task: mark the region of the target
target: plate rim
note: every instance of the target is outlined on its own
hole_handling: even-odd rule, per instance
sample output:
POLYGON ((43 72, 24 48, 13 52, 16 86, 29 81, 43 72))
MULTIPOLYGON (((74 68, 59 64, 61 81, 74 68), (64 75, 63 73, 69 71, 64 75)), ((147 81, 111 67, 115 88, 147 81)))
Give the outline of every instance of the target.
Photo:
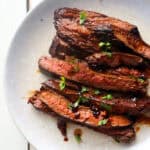
POLYGON ((8 59, 10 54, 11 48, 16 37, 19 32, 24 24, 32 14, 35 11, 40 7, 42 6, 40 5, 45 5, 43 4, 47 1, 43 0, 39 2, 34 8, 29 10, 22 19, 17 26, 15 31, 14 32, 11 40, 10 41, 9 45, 7 49, 5 58, 4 63, 4 67, 2 73, 3 71, 2 78, 2 92, 4 96, 4 101, 6 105, 7 110, 10 117, 10 119, 15 126, 19 132, 25 139, 27 141, 27 145, 29 143, 34 146, 34 148, 38 150, 39 149, 36 144, 35 146, 34 143, 28 138, 30 137, 27 137, 25 133, 22 128, 22 127, 19 126, 17 120, 16 120, 14 115, 13 114, 11 109, 9 109, 10 105, 9 107, 9 101, 6 95, 7 95, 6 84, 5 85, 7 78, 6 79, 7 69, 5 69, 9 62, 9 60, 8 59))

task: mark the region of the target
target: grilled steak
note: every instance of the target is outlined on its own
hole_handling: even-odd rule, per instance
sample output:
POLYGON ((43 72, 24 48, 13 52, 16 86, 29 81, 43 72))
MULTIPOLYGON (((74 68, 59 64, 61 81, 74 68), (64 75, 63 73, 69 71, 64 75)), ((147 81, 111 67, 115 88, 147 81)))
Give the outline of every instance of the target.
POLYGON ((98 43, 101 41, 110 41, 114 44, 117 40, 124 44, 135 52, 141 55, 146 58, 150 59, 150 46, 143 41, 136 26, 124 21, 98 13, 90 11, 75 9, 77 8, 60 8, 55 11, 54 15, 55 23, 55 27, 57 31, 57 35, 70 45, 75 48, 78 48, 88 52, 99 52, 100 50, 98 43), (80 12, 81 12, 84 11, 86 15, 86 19, 83 25, 80 25, 79 20, 80 12))
POLYGON ((86 126, 95 130, 113 137, 121 142, 128 142, 135 138, 135 133, 133 128, 131 127, 130 126, 132 122, 127 118, 123 116, 118 116, 114 115, 106 117, 104 111, 100 111, 100 112, 99 116, 95 117, 92 113, 90 109, 86 107, 79 106, 77 112, 71 112, 73 111, 68 108, 69 101, 64 97, 58 94, 51 90, 43 90, 39 92, 38 92, 32 97, 29 100, 30 104, 31 103, 37 108, 41 110, 41 109, 43 106, 50 110, 50 112, 54 112, 55 113, 59 116, 73 122, 86 126), (103 120, 104 118, 108 120, 107 121, 105 124, 98 126, 99 121, 103 120), (36 103, 38 102, 35 101, 41 101, 41 106, 37 105, 36 103))
MULTIPOLYGON (((145 97, 143 98, 135 97, 131 96, 127 96, 124 94, 113 93, 111 99, 108 100, 104 97, 109 93, 100 89, 100 94, 95 94, 95 89, 90 88, 88 87, 86 92, 82 94, 82 97, 87 98, 85 99, 89 100, 84 103, 80 103, 83 105, 90 106, 92 107, 93 104, 96 105, 102 109, 106 110, 112 113, 121 114, 125 113, 128 114, 133 115, 137 115, 150 109, 150 99, 145 97)), ((68 98, 73 103, 75 103, 77 101, 81 94, 81 86, 74 84, 76 83, 71 83, 67 81, 66 84, 65 89, 61 91, 59 85, 60 81, 56 79, 49 79, 48 81, 44 82, 42 88, 45 89, 52 89, 56 91, 58 93, 68 98), (78 89, 73 87, 76 87, 77 85, 78 89)))
POLYGON ((69 45, 69 44, 65 42, 57 36, 55 36, 50 47, 49 52, 53 58, 54 57, 55 57, 63 59, 65 58, 65 55, 74 56, 78 58, 84 58, 90 54, 92 53, 85 52, 79 49, 75 49, 69 45))
POLYGON ((94 53, 94 54, 87 57, 86 60, 87 61, 89 65, 100 66, 108 66, 113 68, 121 66, 134 66, 134 67, 139 65, 142 64, 143 60, 143 59, 137 56, 125 53, 115 52, 111 53, 107 53, 103 52, 105 53, 94 53))
POLYGON ((62 60, 59 60, 55 58, 45 57, 41 57, 39 60, 39 67, 44 70, 55 74, 58 75, 63 76, 70 80, 71 80, 87 85, 92 86, 96 88, 100 88, 108 90, 122 91, 127 92, 127 91, 136 92, 146 92, 147 81, 142 82, 126 76, 122 76, 120 75, 119 77, 115 75, 111 75, 100 73, 95 72, 90 69, 85 62, 78 62, 75 64, 70 63, 62 60))
POLYGON ((63 44, 61 43, 64 43, 60 38, 56 37, 55 38, 52 43, 50 50, 50 53, 52 57, 55 57, 61 59, 66 59, 71 61, 75 61, 78 59, 76 58, 88 60, 89 67, 94 70, 98 71, 102 73, 118 75, 132 76, 137 77, 142 77, 146 78, 150 76, 148 72, 147 74, 147 70, 142 67, 142 71, 139 70, 141 69, 131 69, 130 66, 137 66, 142 64, 143 60, 143 59, 137 56, 124 53, 121 53, 123 57, 120 57, 120 52, 119 54, 118 52, 119 56, 117 54, 114 58, 114 59, 108 57, 108 55, 103 53, 97 55, 103 55, 105 59, 101 59, 99 56, 96 60, 93 56, 96 54, 90 54, 82 53, 81 51, 77 51, 68 46, 67 43, 63 44), (118 67, 116 66, 120 66, 122 63, 126 66, 129 66, 129 68, 127 67, 118 67), (107 67, 107 66, 112 67, 117 67, 112 69, 107 67), (131 58, 129 59, 128 60, 128 55, 131 58), (127 56, 127 59, 124 57, 127 56), (97 60, 100 59, 99 61, 97 60), (59 41, 60 40, 62 41, 59 41), (98 65, 99 64, 101 65, 98 65))
POLYGON ((140 71, 136 69, 130 69, 126 67, 118 67, 120 68, 112 69, 108 69, 104 71, 102 71, 103 73, 117 75, 122 75, 138 78, 148 78, 150 75, 148 74, 144 71, 140 71))
POLYGON ((65 59, 65 56, 68 55, 74 56, 77 58, 81 59, 85 59, 88 63, 88 64, 96 66, 102 66, 117 67, 121 65, 128 66, 133 66, 133 67, 141 65, 143 63, 143 59, 141 57, 131 54, 119 52, 107 53, 106 52, 100 53, 95 53, 93 54, 87 53, 83 51, 78 49, 74 49, 66 43, 63 40, 56 36, 53 41, 52 43, 49 51, 52 56, 55 57, 63 59, 65 59), (110 54, 112 55, 109 55, 110 54))

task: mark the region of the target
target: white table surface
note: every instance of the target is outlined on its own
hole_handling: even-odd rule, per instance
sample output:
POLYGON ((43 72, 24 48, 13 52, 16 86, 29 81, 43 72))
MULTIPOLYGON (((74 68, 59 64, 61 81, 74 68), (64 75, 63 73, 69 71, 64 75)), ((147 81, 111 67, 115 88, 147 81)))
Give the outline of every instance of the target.
MULTIPOLYGON (((14 35, 15 31, 19 25, 26 15, 27 9, 27 3, 29 3, 29 9, 33 9, 41 0, 0 0, 0 76, 2 77, 4 72, 4 68, 6 57, 6 56, 8 49, 11 40, 14 35)), ((0 120, 1 118, 0 125, 0 149, 3 150, 35 150, 28 142, 25 138, 20 132, 17 128, 9 114, 7 108, 2 90, 0 90, 0 120)), ((2 84, 3 80, 0 80, 0 89, 2 89, 2 84)))

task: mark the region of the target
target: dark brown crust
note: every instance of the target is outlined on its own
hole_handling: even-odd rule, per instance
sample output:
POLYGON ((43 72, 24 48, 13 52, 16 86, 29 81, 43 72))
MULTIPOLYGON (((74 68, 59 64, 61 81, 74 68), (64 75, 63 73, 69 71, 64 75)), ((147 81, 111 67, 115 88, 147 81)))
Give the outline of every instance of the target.
POLYGON ((119 116, 110 116, 109 120, 106 125, 100 126, 98 126, 98 124, 99 120, 103 119, 102 115, 100 114, 97 118, 93 116, 92 112, 87 108, 83 107, 80 106, 78 109, 79 116, 77 119, 75 114, 69 109, 68 108, 68 100, 51 90, 43 90, 41 91, 36 93, 34 96, 29 99, 29 103, 31 103, 37 108, 43 111, 44 111, 46 107, 46 113, 49 108, 50 112, 49 110, 50 114, 52 112, 56 113, 57 115, 68 120, 68 121, 72 121, 78 124, 84 125, 97 131, 108 135, 118 139, 121 142, 128 142, 134 139, 135 137, 135 133, 132 127, 126 127, 129 125, 128 122, 130 122, 127 118, 119 116), (111 127, 111 124, 114 124, 114 122, 117 122, 117 128, 111 127), (121 123, 122 121, 126 124, 127 123, 127 126, 125 126, 121 123), (39 101, 41 101, 41 103, 39 106, 39 101), (44 109, 41 108, 44 106, 44 109))
POLYGON ((84 25, 80 25, 79 22, 79 13, 84 10, 80 10, 75 8, 61 8, 56 10, 54 14, 55 24, 58 36, 68 43, 72 46, 76 48, 82 49, 83 51, 92 52, 99 52, 100 50, 98 43, 106 36, 105 40, 120 41, 130 48, 135 52, 141 55, 146 58, 150 59, 150 46, 143 41, 138 31, 137 27, 127 22, 98 13, 93 12, 85 10, 87 17, 86 21, 85 21, 84 25))
POLYGON ((89 63, 87 64, 93 65, 98 67, 99 66, 103 66, 115 68, 121 66, 127 66, 131 67, 131 66, 135 67, 142 64, 143 60, 141 57, 134 55, 126 53, 114 52, 111 54, 113 56, 109 56, 107 53, 103 52, 105 53, 94 53, 94 54, 87 57, 86 58, 85 60, 89 63))
POLYGON ((49 49, 49 53, 50 53, 52 57, 56 57, 61 59, 65 59, 65 55, 74 56, 78 58, 84 58, 90 54, 92 53, 85 52, 79 49, 75 49, 72 47, 67 43, 61 39, 57 36, 55 36, 53 40, 49 49))
MULTIPOLYGON (((150 109, 150 99, 147 97, 142 98, 140 97, 127 96, 124 94, 120 94, 114 93, 112 94, 113 98, 109 100, 102 99, 104 98, 102 97, 108 94, 108 93, 102 90, 99 91, 102 92, 98 95, 94 94, 94 89, 90 88, 88 88, 88 91, 84 93, 83 92, 83 96, 89 99, 89 104, 87 103, 84 104, 87 105, 95 104, 99 106, 101 106, 101 104, 105 104, 111 107, 111 109, 109 110, 111 113, 120 114, 124 114, 124 113, 132 115, 137 115, 150 109)), ((49 80, 45 82, 42 84, 44 89, 52 89, 59 93, 60 94, 67 97, 71 102, 75 102, 78 98, 80 94, 81 88, 81 86, 77 88, 79 89, 70 88, 68 81, 66 82, 66 86, 64 90, 60 90, 59 84, 59 80, 55 79, 49 79, 49 80)), ((77 86, 75 83, 72 83, 72 85, 77 86)), ((101 108, 103 108, 102 106, 101 108)))
POLYGON ((69 45, 69 44, 65 42, 57 36, 54 37, 56 38, 54 38, 50 48, 49 51, 52 56, 52 57, 56 57, 64 60, 66 55, 73 56, 80 59, 85 59, 88 63, 88 64, 96 66, 114 67, 117 67, 122 65, 124 66, 135 67, 143 64, 143 58, 140 57, 135 55, 126 53, 118 52, 114 52, 112 53, 112 57, 109 57, 107 53, 95 53, 93 54, 85 52, 79 49, 75 49, 69 45))
POLYGON ((88 64, 84 63, 71 64, 62 60, 59 60, 55 58, 45 57, 41 57, 39 60, 39 67, 42 69, 55 74, 58 75, 63 76, 70 80, 71 80, 87 85, 92 86, 96 88, 101 88, 107 90, 123 91, 126 92, 128 91, 133 92, 146 92, 147 83, 148 84, 146 80, 144 83, 142 83, 136 80, 126 76, 118 76, 100 73, 95 72, 90 69, 87 65, 88 64), (78 71, 75 70, 76 65, 77 65, 78 69, 78 71))
POLYGON ((147 73, 148 67, 143 66, 144 65, 143 60, 141 57, 131 54, 118 52, 113 52, 115 57, 109 58, 107 55, 107 54, 98 53, 98 55, 103 55, 104 57, 104 59, 100 59, 100 57, 99 56, 96 60, 92 57, 96 54, 87 53, 82 51, 83 50, 75 49, 67 44, 69 43, 67 43, 65 42, 57 36, 56 35, 54 39, 49 50, 49 52, 53 58, 54 57, 61 59, 65 59, 70 57, 70 59, 75 59, 77 58, 85 60, 87 59, 90 67, 94 70, 99 71, 102 73, 118 75, 132 76, 137 77, 141 77, 148 78, 150 73, 147 73), (112 69, 108 67, 116 67, 112 69), (132 68, 131 70, 131 66, 137 68, 132 68), (140 69, 139 69, 142 65, 142 70, 140 69), (124 65, 120 67, 118 67, 120 65, 124 65), (90 61, 91 56, 92 58, 90 61), (139 68, 136 67, 138 66, 139 68))

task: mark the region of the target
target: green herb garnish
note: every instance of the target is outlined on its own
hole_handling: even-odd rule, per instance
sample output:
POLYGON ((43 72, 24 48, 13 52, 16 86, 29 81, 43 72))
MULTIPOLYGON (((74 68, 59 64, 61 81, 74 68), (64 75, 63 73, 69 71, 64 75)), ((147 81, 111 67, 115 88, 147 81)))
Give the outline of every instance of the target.
POLYGON ((110 100, 114 97, 110 94, 108 94, 102 97, 102 99, 105 99, 110 100))
POLYGON ((108 120, 109 119, 102 119, 104 120, 100 120, 98 123, 98 126, 101 126, 107 124, 108 120))
POLYGON ((81 93, 88 92, 88 88, 84 86, 82 86, 81 93))
POLYGON ((78 143, 81 143, 81 135, 77 134, 78 135, 74 135, 75 139, 78 143))
POLYGON ((98 44, 101 49, 102 47, 102 51, 110 58, 112 57, 111 47, 111 43, 109 42, 101 42, 98 44))
POLYGON ((68 106, 68 108, 72 110, 73 108, 77 108, 78 107, 80 103, 85 103, 89 101, 89 99, 87 99, 87 98, 83 96, 79 96, 77 100, 73 103, 70 103, 68 106))
POLYGON ((138 78, 131 75, 129 77, 134 80, 139 82, 144 83, 146 81, 142 78, 138 78))
POLYGON ((73 108, 73 104, 72 103, 68 103, 68 109, 72 110, 73 108))
POLYGON ((83 25, 87 17, 87 15, 85 11, 81 11, 80 14, 80 22, 79 20, 80 25, 83 25))
POLYGON ((65 77, 60 77, 60 81, 59 86, 60 90, 63 90, 64 89, 66 85, 66 81, 65 77))
POLYGON ((105 46, 105 42, 101 42, 97 45, 99 45, 100 48, 101 46, 101 48, 105 46))
POLYGON ((74 108, 78 107, 80 102, 81 102, 81 101, 79 97, 75 103, 73 103, 73 106, 74 108))
POLYGON ((102 103, 101 102, 100 107, 110 112, 112 109, 112 107, 111 106, 107 104, 102 103))
POLYGON ((98 44, 100 48, 103 48, 103 50, 110 50, 111 48, 111 43, 109 42, 101 42, 98 44))
POLYGON ((145 81, 144 79, 140 78, 139 78, 136 80, 142 83, 146 82, 145 81))
POLYGON ((97 89, 95 89, 94 92, 95 95, 99 95, 101 92, 97 89))
POLYGON ((79 96, 79 98, 78 98, 80 101, 80 103, 85 103, 89 101, 89 99, 83 96, 79 96))

